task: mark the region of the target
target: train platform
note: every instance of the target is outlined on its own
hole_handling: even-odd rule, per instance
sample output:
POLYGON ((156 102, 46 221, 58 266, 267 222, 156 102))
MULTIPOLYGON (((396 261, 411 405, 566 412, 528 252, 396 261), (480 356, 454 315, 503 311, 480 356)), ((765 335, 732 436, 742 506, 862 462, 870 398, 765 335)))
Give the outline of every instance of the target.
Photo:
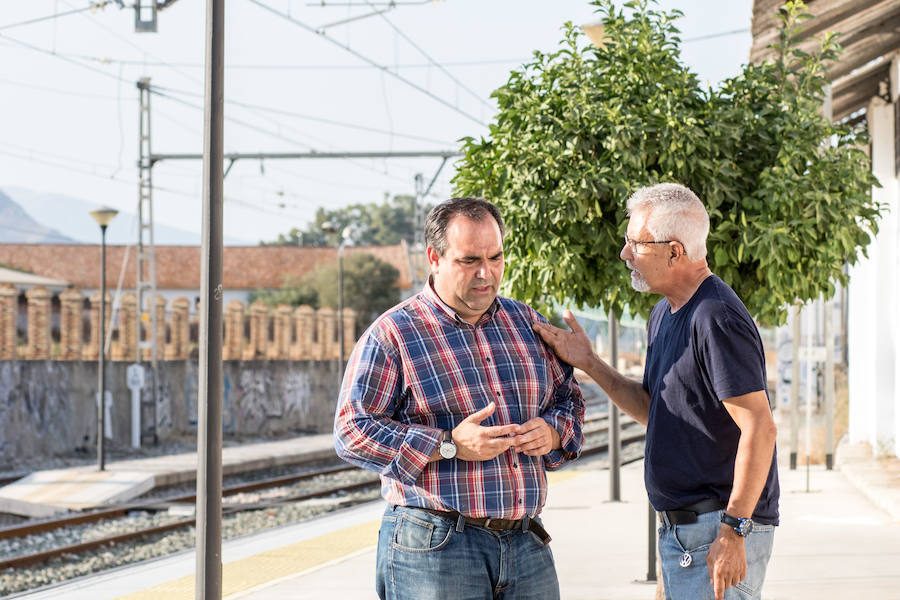
MULTIPOLYGON (((873 460, 862 446, 843 446, 837 450, 837 469, 829 472, 819 465, 792 471, 781 465, 781 526, 776 530, 775 547, 763 593, 764 600, 796 600, 860 598, 900 598, 900 501, 900 460, 873 460)), ((621 468, 621 501, 609 502, 609 474, 600 459, 584 459, 564 470, 550 474, 549 500, 543 515, 557 564, 563 598, 579 600, 650 600, 656 598, 656 584, 646 581, 651 568, 647 549, 651 515, 642 483, 642 461, 621 468)), ((375 543, 383 502, 372 502, 319 518, 223 542, 223 599, 272 600, 331 597, 346 600, 374 598, 375 543)), ((78 580, 44 590, 15 596, 32 600, 95 600, 194 599, 195 553, 184 553, 78 580)))

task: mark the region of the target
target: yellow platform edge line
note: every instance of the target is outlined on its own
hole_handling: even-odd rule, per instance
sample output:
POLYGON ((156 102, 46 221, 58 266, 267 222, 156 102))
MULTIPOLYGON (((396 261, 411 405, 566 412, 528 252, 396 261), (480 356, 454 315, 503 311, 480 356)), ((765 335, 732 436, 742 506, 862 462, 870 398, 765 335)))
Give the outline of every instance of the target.
MULTIPOLYGON (((343 529, 228 563, 223 566, 223 597, 241 593, 277 579, 300 573, 375 545, 381 519, 343 529)), ((115 600, 156 600, 163 597, 167 600, 192 600, 195 596, 195 575, 190 575, 159 584, 150 588, 119 597, 115 600)), ((580 476, 582 472, 570 470, 547 472, 548 485, 560 484, 580 476)))
MULTIPOLYGON (((261 585, 274 579, 305 571, 319 565, 353 553, 357 550, 375 545, 381 519, 339 530, 297 543, 263 552, 246 558, 228 563, 223 566, 222 596, 235 594, 261 585)), ((190 575, 156 585, 150 588, 119 597, 116 600, 157 600, 162 597, 168 600, 193 600, 195 596, 195 575, 190 575)))

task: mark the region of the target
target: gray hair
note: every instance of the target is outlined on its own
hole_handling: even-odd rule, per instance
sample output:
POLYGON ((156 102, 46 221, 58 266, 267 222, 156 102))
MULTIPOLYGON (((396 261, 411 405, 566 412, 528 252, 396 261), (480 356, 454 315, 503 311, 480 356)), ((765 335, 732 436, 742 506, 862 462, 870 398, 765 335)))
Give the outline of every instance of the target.
POLYGON ((638 211, 648 210, 646 226, 650 234, 657 240, 676 240, 682 243, 687 256, 693 261, 706 258, 706 241, 710 226, 708 213, 699 198, 688 188, 682 185, 673 183, 662 183, 641 188, 635 191, 627 201, 627 210, 629 216, 638 211))
POLYGON ((430 212, 426 220, 424 233, 426 247, 433 247, 439 255, 443 256, 447 248, 447 228, 451 219, 457 216, 463 216, 479 222, 488 217, 492 217, 498 225, 502 240, 505 234, 503 220, 499 209, 493 204, 481 198, 469 197, 458 197, 443 202, 435 206, 430 212))

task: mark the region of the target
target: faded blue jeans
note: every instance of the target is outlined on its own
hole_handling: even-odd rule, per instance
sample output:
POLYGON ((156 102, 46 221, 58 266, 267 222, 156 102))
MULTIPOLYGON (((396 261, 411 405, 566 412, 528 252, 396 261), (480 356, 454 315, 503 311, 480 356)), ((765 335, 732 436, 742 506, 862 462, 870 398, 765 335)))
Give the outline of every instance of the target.
POLYGON ((492 599, 515 600, 559 600, 559 590, 554 561, 549 546, 544 546, 534 533, 520 530, 494 531, 466 524, 462 532, 456 531, 456 521, 413 508, 389 505, 384 514, 379 533, 376 574, 376 590, 381 600, 485 600, 492 599))
MULTIPOLYGON (((668 526, 664 524, 658 529, 661 567, 667 600, 714 600, 714 594, 706 561, 707 553, 719 530, 722 509, 698 515, 698 522, 692 524, 668 526)), ((747 575, 738 585, 728 588, 725 593, 725 600, 759 600, 768 562, 772 551, 775 526, 754 523, 754 529, 745 540, 745 550, 747 561, 747 575)))

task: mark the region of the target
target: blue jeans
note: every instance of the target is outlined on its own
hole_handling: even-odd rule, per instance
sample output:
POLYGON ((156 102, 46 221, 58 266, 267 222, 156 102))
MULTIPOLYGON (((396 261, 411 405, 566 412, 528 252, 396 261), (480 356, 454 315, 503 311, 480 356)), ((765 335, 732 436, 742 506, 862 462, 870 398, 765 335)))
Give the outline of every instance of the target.
POLYGON ((376 574, 376 590, 381 600, 436 600, 440 599, 469 600, 499 599, 510 600, 559 600, 559 589, 555 566, 549 546, 545 546, 533 532, 520 530, 494 531, 466 524, 460 533, 455 521, 415 508, 389 505, 384 514, 379 533, 376 574))
MULTIPOLYGON (((719 530, 722 510, 699 514, 697 523, 669 526, 664 524, 658 528, 660 557, 666 600, 713 600, 714 596, 706 561, 707 553, 719 530)), ((768 562, 772 551, 774 538, 774 526, 754 523, 753 531, 745 540, 745 550, 747 561, 747 575, 741 582, 725 591, 725 600, 759 600, 768 562)))

